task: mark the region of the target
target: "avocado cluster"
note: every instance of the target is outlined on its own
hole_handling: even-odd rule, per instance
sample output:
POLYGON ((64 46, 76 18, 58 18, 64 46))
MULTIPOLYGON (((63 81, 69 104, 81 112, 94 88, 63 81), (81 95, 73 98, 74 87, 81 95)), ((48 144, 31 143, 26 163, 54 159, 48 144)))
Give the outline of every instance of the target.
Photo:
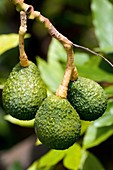
POLYGON ((45 85, 40 76, 40 73, 37 67, 33 62, 29 61, 29 66, 27 67, 22 67, 19 62, 13 69, 9 76, 9 77, 6 82, 2 93, 2 99, 4 108, 6 112, 7 113, 18 119, 23 120, 29 120, 34 118, 37 111, 39 107, 43 101, 47 96, 46 86, 45 85))
POLYGON ((91 121, 96 119, 103 115, 104 111, 105 112, 107 105, 107 98, 105 93, 103 89, 99 84, 92 80, 87 78, 81 77, 77 77, 79 78, 75 81, 70 81, 69 85, 68 86, 68 93, 67 98, 68 100, 77 112, 82 120, 84 120, 91 121))
POLYGON ((72 145, 76 142, 80 135, 81 127, 81 122, 79 116, 76 111, 70 104, 66 99, 61 99, 63 98, 53 95, 52 95, 47 98, 44 101, 38 110, 35 117, 35 131, 40 141, 44 144, 50 148, 55 149, 61 150, 69 148, 72 145))
POLYGON ((2 95, 2 99, 4 108, 7 113, 18 119, 23 120, 29 120, 35 118, 34 126, 36 134, 40 141, 50 149, 55 149, 60 150, 67 149, 75 143, 79 139, 81 131, 81 119, 91 121, 96 119, 100 117, 105 112, 107 105, 107 100, 106 95, 103 89, 99 84, 94 81, 87 78, 82 77, 78 77, 76 81, 70 81, 68 87, 67 99, 65 99, 55 95, 51 95, 47 98, 47 92, 46 87, 40 76, 40 73, 36 65, 29 60, 29 66, 23 67, 18 63, 13 69, 8 78, 3 90, 2 95))

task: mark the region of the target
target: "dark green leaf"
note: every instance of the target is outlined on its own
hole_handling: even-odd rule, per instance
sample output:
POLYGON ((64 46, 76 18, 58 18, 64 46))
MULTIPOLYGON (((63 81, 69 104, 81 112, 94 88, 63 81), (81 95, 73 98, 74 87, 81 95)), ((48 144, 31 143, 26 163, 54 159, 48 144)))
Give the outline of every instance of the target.
POLYGON ((92 4, 91 6, 93 14, 93 21, 95 28, 96 35, 98 39, 101 50, 105 52, 113 52, 113 7, 112 3, 111 3, 107 0, 101 0, 103 1, 96 0, 92 0, 92 4))
POLYGON ((82 154, 82 159, 80 167, 80 170, 105 170, 101 163, 100 162, 97 158, 98 157, 96 157, 92 154, 89 152, 84 150, 82 154))

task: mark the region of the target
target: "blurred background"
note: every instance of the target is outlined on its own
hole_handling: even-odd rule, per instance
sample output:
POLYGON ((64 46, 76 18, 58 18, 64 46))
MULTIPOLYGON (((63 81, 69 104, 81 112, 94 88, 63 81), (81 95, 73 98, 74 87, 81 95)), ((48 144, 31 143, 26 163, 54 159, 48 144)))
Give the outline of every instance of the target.
MULTIPOLYGON (((96 0, 94 2, 90 0, 37 0, 25 0, 25 4, 26 3, 33 5, 35 10, 40 11, 42 15, 48 18, 57 30, 73 42, 97 51, 102 52, 112 63, 113 61, 113 13, 108 15, 111 17, 111 21, 108 16, 109 22, 106 18, 107 14, 106 8, 103 12, 101 18, 106 19, 106 23, 103 19, 103 27, 107 27, 108 23, 109 28, 107 28, 111 39, 110 43, 108 43, 110 47, 106 49, 101 45, 101 38, 98 35, 98 31, 97 26, 94 21, 95 14, 91 7, 92 3, 96 2, 96 0), (109 26, 112 20, 112 27, 109 26), (97 32, 94 31, 96 26, 97 32)), ((31 124, 25 127, 20 126, 19 123, 13 123, 4 119, 5 113, 2 106, 2 101, 1 97, 2 93, 3 85, 10 72, 17 62, 19 61, 18 56, 19 56, 18 45, 14 45, 14 48, 7 50, 0 54, 0 106, 1 104, 0 111, 0 170, 19 170, 26 169, 36 160, 50 150, 42 145, 38 146, 34 145, 36 141, 36 139, 33 126, 31 124)), ((47 61, 48 57, 48 51, 52 38, 44 27, 43 24, 34 20, 28 20, 27 31, 31 36, 25 40, 25 49, 29 59, 36 63, 37 63, 36 56, 40 56, 40 64, 42 60, 47 61)), ((16 10, 14 5, 8 0, 0 0, 0 35, 5 35, 13 33, 18 33, 20 21, 19 14, 16 10)), ((113 130, 113 122, 112 125, 112 132, 108 131, 111 134, 106 137, 104 142, 97 146, 89 149, 94 155, 96 155, 103 165, 106 170, 113 170, 113 136, 112 138, 113 130)), ((87 74, 89 78, 93 77, 97 81, 105 88, 110 86, 111 90, 109 90, 110 97, 108 98, 112 99, 111 106, 113 111, 113 95, 110 95, 113 91, 113 69, 103 60, 99 63, 99 67, 105 71, 105 75, 109 73, 111 75, 104 80, 104 75, 97 71, 97 74, 101 77, 95 77, 92 71, 91 75, 87 74)), ((56 169, 60 170, 69 169, 63 165, 61 160, 61 162, 57 164, 56 169)), ((87 56, 91 58, 90 54, 79 49, 73 49, 78 53, 86 53, 85 59, 88 61, 87 56)), ((113 8, 113 0, 106 0, 110 4, 113 8)), ((93 63, 93 59, 88 68, 90 70, 94 62, 93 63)), ((84 68, 80 73, 81 75, 85 75, 84 68)), ((0 45, 1 50, 4 45, 1 40, 0 45)), ((104 2, 99 0, 100 4, 99 8, 101 8, 101 3, 104 2)), ((80 170, 91 170, 86 168, 80 170)), ((82 68, 80 67, 78 63, 78 69, 82 68)), ((46 170, 46 168, 42 168, 42 170, 46 170)), ((102 36, 103 41, 105 36, 102 36)), ((82 135, 81 140, 84 139, 82 135)), ((10 45, 11 38, 9 42, 10 45)), ((96 64, 96 60, 94 59, 94 60, 96 64)), ((104 31, 102 33, 104 35, 104 31)), ((49 88, 49 90, 53 90, 49 88)), ((43 77, 43 70, 42 75, 43 77)))

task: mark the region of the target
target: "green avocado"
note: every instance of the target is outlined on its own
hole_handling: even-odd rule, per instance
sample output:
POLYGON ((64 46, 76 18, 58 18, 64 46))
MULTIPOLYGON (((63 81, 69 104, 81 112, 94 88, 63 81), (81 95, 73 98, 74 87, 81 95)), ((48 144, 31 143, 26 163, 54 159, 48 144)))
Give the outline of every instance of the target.
POLYGON ((39 71, 37 67, 33 62, 29 61, 30 63, 28 67, 22 67, 19 62, 13 69, 9 76, 9 77, 6 82, 3 90, 2 95, 3 106, 6 112, 7 113, 18 119, 23 120, 29 120, 34 118, 37 111, 43 100, 46 98, 47 94, 45 85, 41 79, 39 71))
POLYGON ((35 131, 40 141, 49 148, 59 150, 67 149, 68 148, 76 142, 80 135, 81 127, 81 122, 79 116, 75 110, 70 104, 67 100, 68 99, 63 99, 57 96, 53 95, 52 95, 47 98, 44 101, 37 112, 35 118, 35 131))
POLYGON ((96 119, 100 117, 105 112, 107 105, 107 100, 106 95, 103 89, 99 84, 92 80, 87 78, 81 77, 77 77, 79 78, 75 81, 70 81, 69 85, 68 86, 68 93, 67 98, 68 100, 71 104, 76 110, 82 120, 86 120, 91 121, 96 119))

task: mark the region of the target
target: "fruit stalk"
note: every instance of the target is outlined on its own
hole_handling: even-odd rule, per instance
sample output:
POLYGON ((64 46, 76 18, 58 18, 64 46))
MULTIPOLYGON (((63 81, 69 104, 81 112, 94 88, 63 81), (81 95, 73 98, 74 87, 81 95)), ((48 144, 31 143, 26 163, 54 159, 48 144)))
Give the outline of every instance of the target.
POLYGON ((25 52, 24 45, 24 37, 27 30, 27 26, 26 21, 27 20, 26 13, 23 11, 21 11, 20 13, 21 25, 20 23, 19 34, 19 47, 20 55, 19 59, 20 57, 20 62, 21 66, 25 67, 29 66, 29 61, 27 56, 25 52))
POLYGON ((62 82, 58 88, 56 92, 56 95, 62 98, 66 98, 67 96, 68 85, 70 80, 71 79, 76 80, 78 76, 78 73, 76 67, 74 65, 74 55, 73 46, 68 44, 64 44, 64 47, 67 53, 67 63, 64 75, 62 82))

